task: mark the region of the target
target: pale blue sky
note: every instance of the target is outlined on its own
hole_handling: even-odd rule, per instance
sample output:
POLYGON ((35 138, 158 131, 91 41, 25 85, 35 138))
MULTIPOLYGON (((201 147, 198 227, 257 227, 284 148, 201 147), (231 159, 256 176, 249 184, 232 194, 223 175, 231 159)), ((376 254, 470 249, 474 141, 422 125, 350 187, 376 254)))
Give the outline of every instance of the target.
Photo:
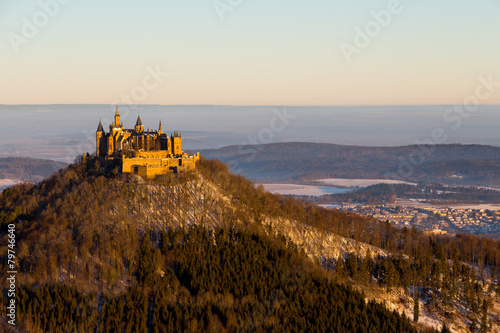
MULTIPOLYGON (((28 1, 0 0, 0 104, 81 103, 126 104, 121 96, 135 94, 134 104, 321 105, 418 104, 447 104, 460 103, 474 92, 479 83, 478 78, 491 76, 500 83, 500 0, 400 0, 401 13, 391 15, 391 22, 372 37, 368 46, 362 48, 347 61, 340 47, 341 43, 354 44, 357 29, 376 22, 371 13, 385 10, 391 1, 273 0, 243 0, 220 18, 212 0, 172 1, 119 1, 73 0, 61 5, 55 0, 28 1), (23 26, 45 15, 39 3, 58 3, 58 12, 39 28, 36 36, 23 36, 23 26), (159 82, 148 79, 148 68, 170 73, 159 82), (23 42, 14 46, 13 36, 23 37, 23 42), (150 88, 144 90, 145 77, 150 88)), ((489 97, 480 101, 485 104, 500 103, 500 86, 489 97)))

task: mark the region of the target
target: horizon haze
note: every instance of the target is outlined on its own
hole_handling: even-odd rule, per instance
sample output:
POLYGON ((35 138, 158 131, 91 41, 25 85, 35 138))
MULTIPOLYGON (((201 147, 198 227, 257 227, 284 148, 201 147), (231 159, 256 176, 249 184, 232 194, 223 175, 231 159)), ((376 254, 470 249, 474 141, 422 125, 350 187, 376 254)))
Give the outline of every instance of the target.
MULTIPOLYGON (((163 129, 167 134, 177 130, 182 134, 184 150, 211 149, 232 145, 260 144, 297 141, 367 146, 399 146, 423 143, 445 143, 480 144, 500 146, 500 136, 497 131, 500 120, 499 105, 479 106, 467 117, 461 117, 453 105, 433 106, 302 107, 258 106, 195 106, 128 105, 119 107, 124 128, 132 128, 139 113, 145 128, 156 130, 161 119, 163 129)), ((95 152, 95 133, 100 118, 106 131, 115 112, 116 105, 0 105, 0 134, 2 138, 0 157, 33 157, 50 159, 71 163, 77 155, 95 152)))

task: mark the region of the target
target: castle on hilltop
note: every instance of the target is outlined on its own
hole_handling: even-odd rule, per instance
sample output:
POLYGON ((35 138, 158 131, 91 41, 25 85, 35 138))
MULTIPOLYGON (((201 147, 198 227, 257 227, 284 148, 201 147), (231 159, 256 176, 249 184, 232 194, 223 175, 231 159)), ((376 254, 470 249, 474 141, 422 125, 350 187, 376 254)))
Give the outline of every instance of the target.
POLYGON ((120 119, 119 111, 117 106, 114 118, 114 123, 109 126, 109 133, 105 132, 100 120, 96 133, 96 158, 105 164, 117 164, 123 173, 131 173, 136 174, 145 178, 152 178, 158 175, 165 174, 171 172, 177 173, 195 169, 195 164, 199 159, 199 153, 192 155, 185 154, 182 150, 182 136, 176 131, 170 137, 162 131, 162 126, 160 121, 158 130, 152 131, 149 130, 145 131, 139 114, 134 129, 124 129, 120 119))

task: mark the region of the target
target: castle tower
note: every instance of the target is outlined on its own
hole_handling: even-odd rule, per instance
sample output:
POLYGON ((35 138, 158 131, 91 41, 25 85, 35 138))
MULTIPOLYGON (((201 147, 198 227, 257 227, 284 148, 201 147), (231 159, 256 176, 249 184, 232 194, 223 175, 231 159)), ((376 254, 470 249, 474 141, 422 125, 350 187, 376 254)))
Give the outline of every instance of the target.
POLYGON ((159 135, 163 134, 161 120, 159 122, 159 126, 158 133, 159 135))
POLYGON ((99 123, 98 128, 96 132, 96 155, 97 157, 101 157, 101 152, 102 140, 105 134, 101 121, 100 119, 99 123))
POLYGON ((181 155, 183 154, 182 147, 182 137, 177 133, 179 132, 175 131, 173 136, 171 136, 172 148, 172 154, 177 155, 181 155))
POLYGON ((150 131, 148 127, 145 137, 145 140, 146 138, 145 143, 146 145, 145 150, 148 151, 150 150, 150 137, 149 133, 150 131))
POLYGON ((121 127, 120 116, 118 106, 116 106, 116 110, 114 118, 114 121, 115 127, 121 127))
POLYGON ((144 127, 142 123, 142 121, 140 117, 140 115, 139 114, 136 122, 135 127, 134 129, 136 133, 142 133, 144 131, 144 127))

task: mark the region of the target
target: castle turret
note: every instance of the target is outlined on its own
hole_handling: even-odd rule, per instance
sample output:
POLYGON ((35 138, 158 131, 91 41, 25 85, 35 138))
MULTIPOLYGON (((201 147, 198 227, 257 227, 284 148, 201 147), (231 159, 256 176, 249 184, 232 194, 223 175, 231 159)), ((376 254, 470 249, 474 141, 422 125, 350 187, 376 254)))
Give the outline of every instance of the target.
POLYGON ((105 132, 104 132, 101 120, 100 119, 99 124, 96 133, 96 156, 99 157, 101 156, 100 152, 102 144, 102 140, 105 134, 105 132))
POLYGON ((182 147, 182 137, 177 133, 179 132, 175 131, 173 136, 171 136, 172 148, 172 153, 175 155, 181 155, 183 154, 182 147))

